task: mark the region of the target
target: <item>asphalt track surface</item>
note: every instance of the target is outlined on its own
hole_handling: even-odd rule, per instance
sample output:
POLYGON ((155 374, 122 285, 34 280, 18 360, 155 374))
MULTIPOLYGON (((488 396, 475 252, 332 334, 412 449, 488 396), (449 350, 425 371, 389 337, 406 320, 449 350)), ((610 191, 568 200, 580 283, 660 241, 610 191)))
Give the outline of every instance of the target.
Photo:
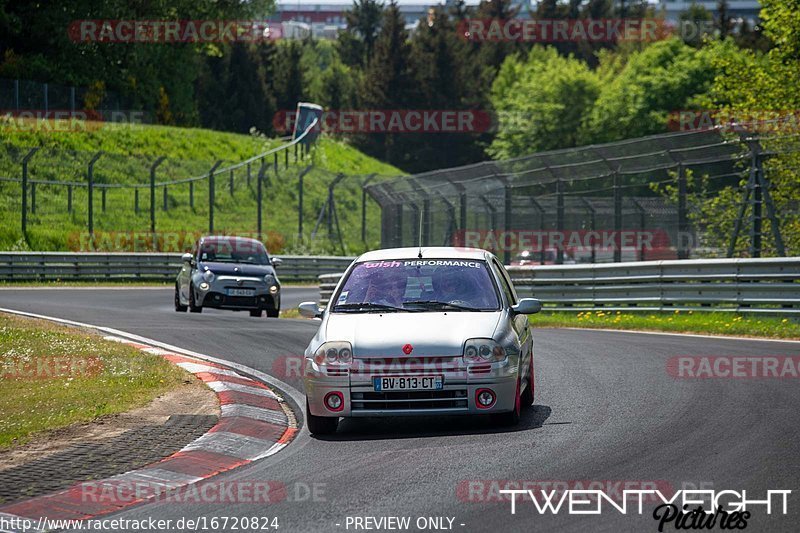
MULTIPOLYGON (((728 355, 733 356, 800 355, 800 344, 613 332, 541 329, 535 332, 536 406, 523 412, 522 424, 512 430, 497 429, 481 418, 352 420, 342 423, 336 436, 317 440, 304 431, 287 449, 274 456, 213 479, 224 481, 273 480, 285 484, 289 496, 281 503, 147 503, 116 514, 127 519, 240 516, 278 517, 279 531, 347 531, 347 517, 411 516, 412 532, 418 517, 451 517, 455 531, 657 531, 651 505, 645 504, 644 514, 622 514, 606 507, 601 515, 538 514, 531 504, 520 504, 513 516, 508 502, 472 502, 457 490, 468 480, 597 481, 634 481, 654 481, 676 488, 746 489, 751 499, 763 499, 767 490, 790 489, 788 516, 756 508, 746 531, 796 531, 800 529, 800 393, 797 379, 675 379, 666 372, 667 360, 678 355, 728 355), (316 490, 317 497, 307 497, 307 489, 316 490)), ((0 290, 0 306, 111 327, 245 365, 276 376, 302 392, 301 379, 281 372, 283 357, 300 354, 316 329, 315 321, 257 318, 241 313, 207 310, 202 314, 174 313, 171 289, 95 289, 0 290)), ((315 288, 285 288, 283 308, 316 296, 315 288)))

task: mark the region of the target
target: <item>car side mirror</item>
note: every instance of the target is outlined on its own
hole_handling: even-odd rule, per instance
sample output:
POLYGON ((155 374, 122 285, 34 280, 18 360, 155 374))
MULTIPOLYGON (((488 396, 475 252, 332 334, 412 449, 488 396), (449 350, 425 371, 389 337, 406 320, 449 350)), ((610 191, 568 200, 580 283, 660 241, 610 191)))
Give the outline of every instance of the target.
POLYGON ((187 263, 191 264, 193 260, 193 255, 190 253, 184 253, 181 258, 183 263, 187 263))
POLYGON ((277 267, 276 268, 282 264, 283 260, 277 257, 272 257, 271 259, 271 263, 273 267, 277 267))
POLYGON ((317 303, 308 301, 299 304, 298 308, 301 316, 308 318, 320 318, 325 310, 319 307, 317 303))
POLYGON ((540 312, 542 308, 542 304, 538 299, 532 298, 521 298, 518 303, 511 308, 513 313, 518 314, 523 314, 527 315, 534 314, 540 312))

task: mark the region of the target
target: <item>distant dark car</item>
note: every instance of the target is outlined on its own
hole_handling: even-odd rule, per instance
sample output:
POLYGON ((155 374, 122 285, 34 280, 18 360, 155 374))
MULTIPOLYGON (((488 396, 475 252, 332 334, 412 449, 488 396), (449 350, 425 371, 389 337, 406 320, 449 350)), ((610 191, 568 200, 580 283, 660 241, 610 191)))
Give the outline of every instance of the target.
POLYGON ((282 261, 278 258, 271 258, 263 244, 255 239, 236 237, 211 236, 200 238, 196 243, 194 252, 182 255, 183 265, 176 279, 174 302, 175 311, 200 313, 206 307, 235 310, 248 310, 251 316, 261 316, 264 310, 268 317, 278 317, 280 308, 280 284, 274 268, 282 261))

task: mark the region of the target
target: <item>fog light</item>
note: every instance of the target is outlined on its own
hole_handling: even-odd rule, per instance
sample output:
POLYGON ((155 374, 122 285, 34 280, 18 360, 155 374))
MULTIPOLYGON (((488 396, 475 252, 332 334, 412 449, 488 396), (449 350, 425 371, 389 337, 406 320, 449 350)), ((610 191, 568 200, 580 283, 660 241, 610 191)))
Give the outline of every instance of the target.
POLYGON ((493 391, 489 389, 478 389, 476 392, 476 407, 483 409, 487 409, 493 406, 495 402, 496 397, 493 391))
POLYGON ((324 401, 325 405, 330 411, 337 412, 342 410, 344 405, 342 392, 330 392, 325 396, 324 401))
POLYGON ((278 286, 274 285, 272 286, 271 286, 269 290, 272 295, 273 293, 273 295, 277 293, 279 289, 278 286))
POLYGON ((204 291, 208 290, 209 288, 209 284, 205 282, 201 282, 199 286, 200 289, 204 291))

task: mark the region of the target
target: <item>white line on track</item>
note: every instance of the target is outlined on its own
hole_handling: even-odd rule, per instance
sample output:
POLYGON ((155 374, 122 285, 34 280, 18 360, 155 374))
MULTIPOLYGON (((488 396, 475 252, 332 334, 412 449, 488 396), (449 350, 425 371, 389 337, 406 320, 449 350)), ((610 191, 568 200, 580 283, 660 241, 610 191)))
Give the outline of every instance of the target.
POLYGON ((598 331, 618 333, 624 333, 673 336, 703 338, 707 339, 728 340, 755 341, 764 342, 791 343, 800 344, 800 340, 777 339, 753 337, 727 336, 725 335, 712 335, 688 333, 666 332, 630 330, 620 329, 594 328, 563 327, 557 328, 551 328, 543 327, 538 329, 557 329, 587 331, 598 331))

